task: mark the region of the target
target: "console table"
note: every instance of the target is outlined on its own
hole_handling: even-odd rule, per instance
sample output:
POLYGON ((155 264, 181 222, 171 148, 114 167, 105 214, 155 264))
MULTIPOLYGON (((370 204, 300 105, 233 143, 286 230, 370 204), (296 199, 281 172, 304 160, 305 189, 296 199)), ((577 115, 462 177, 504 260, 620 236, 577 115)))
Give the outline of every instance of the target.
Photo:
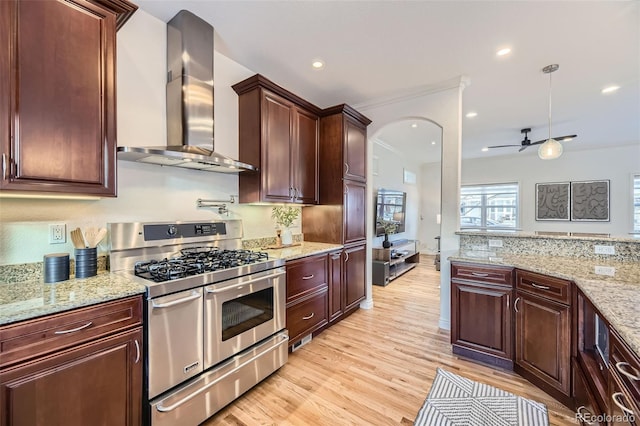
POLYGON ((391 248, 373 247, 372 283, 376 285, 386 286, 391 281, 408 271, 414 268, 419 262, 419 254, 417 250, 417 240, 400 240, 392 241, 391 248))

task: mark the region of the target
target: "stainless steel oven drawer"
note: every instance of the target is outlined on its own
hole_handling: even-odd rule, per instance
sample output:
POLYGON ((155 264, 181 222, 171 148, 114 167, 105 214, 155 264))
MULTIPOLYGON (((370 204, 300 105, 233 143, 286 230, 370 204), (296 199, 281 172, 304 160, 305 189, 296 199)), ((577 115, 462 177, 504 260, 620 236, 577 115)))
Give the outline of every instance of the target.
POLYGON ((223 364, 204 373, 200 377, 191 380, 169 394, 151 401, 151 426, 194 426, 198 425, 278 369, 288 361, 288 337, 287 330, 283 331, 257 345, 235 356, 223 364))

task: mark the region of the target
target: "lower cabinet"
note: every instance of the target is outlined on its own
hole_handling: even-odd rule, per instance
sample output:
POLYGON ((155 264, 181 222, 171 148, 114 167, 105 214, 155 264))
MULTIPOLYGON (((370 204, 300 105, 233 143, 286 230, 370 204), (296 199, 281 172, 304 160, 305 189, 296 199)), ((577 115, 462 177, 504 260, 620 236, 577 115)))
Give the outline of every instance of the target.
POLYGON ((337 251, 328 254, 329 285, 329 321, 332 322, 341 317, 344 311, 344 292, 342 289, 343 281, 342 272, 343 274, 342 261, 342 251, 337 251))
POLYGON ((609 333, 609 365, 608 386, 609 402, 608 400, 609 413, 610 425, 640 425, 640 358, 636 357, 619 336, 615 330, 611 329, 609 333))
POLYGON ((584 372, 577 359, 572 358, 572 383, 573 388, 572 392, 576 409, 576 419, 583 425, 606 425, 601 411, 584 372))
POLYGON ((359 307, 360 302, 364 300, 366 292, 365 288, 366 278, 366 243, 345 248, 343 252, 344 254, 344 282, 342 287, 344 292, 344 299, 345 305, 343 310, 346 313, 359 307))
MULTIPOLYGON (((143 336, 140 316, 141 298, 133 298, 121 303, 117 302, 85 308, 21 323, 0 327, 0 340, 10 348, 12 340, 24 342, 38 336, 40 341, 49 341, 47 349, 40 345, 41 351, 30 358, 22 357, 20 361, 6 362, 0 370, 0 426, 19 425, 41 426, 60 425, 123 425, 132 426, 141 424, 142 392, 143 336), (113 318, 125 306, 131 306, 135 316, 108 322, 109 317, 113 318), (114 330, 109 335, 91 339, 91 334, 102 333, 108 327, 114 330), (54 333, 55 327, 62 326, 65 321, 68 325, 62 330, 54 333), (76 327, 79 318, 84 326, 76 327), (81 343, 70 344, 74 340, 81 343)), ((6 354, 19 354, 16 350, 6 354)))
POLYGON ((569 294, 570 282, 527 272, 516 271, 516 297, 514 301, 515 321, 515 370, 529 380, 567 405, 571 405, 570 400, 571 358, 571 306, 557 300, 570 301, 564 297, 569 294))
POLYGON ((452 304, 457 308, 452 311, 451 338, 454 353, 477 359, 484 362, 508 368, 513 368, 513 353, 512 326, 510 306, 512 293, 512 287, 472 282, 461 282, 453 281, 451 289, 452 304))

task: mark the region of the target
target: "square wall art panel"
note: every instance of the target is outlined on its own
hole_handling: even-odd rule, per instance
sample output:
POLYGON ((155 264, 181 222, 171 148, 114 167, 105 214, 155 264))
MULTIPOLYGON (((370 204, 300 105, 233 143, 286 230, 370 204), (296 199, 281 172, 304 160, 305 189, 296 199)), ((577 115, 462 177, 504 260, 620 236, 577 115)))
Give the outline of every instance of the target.
POLYGON ((569 210, 569 196, 570 182, 562 183, 542 183, 536 184, 536 220, 541 221, 545 220, 566 221, 570 221, 569 210))
POLYGON ((610 208, 609 203, 609 190, 610 180, 604 180, 600 181, 593 181, 571 182, 571 221, 610 221, 609 212, 610 208))

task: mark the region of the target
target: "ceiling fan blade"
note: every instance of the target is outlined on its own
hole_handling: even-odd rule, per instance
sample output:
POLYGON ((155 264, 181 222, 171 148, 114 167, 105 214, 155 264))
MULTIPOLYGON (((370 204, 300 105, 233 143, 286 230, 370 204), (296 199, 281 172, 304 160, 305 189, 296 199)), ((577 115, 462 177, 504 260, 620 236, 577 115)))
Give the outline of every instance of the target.
POLYGON ((521 147, 518 151, 519 152, 521 152, 531 145, 531 144, 529 145, 525 145, 521 147))
MULTIPOLYGON (((552 137, 557 141, 562 142, 566 140, 572 139, 577 137, 577 135, 563 135, 565 136, 552 137)), ((542 140, 541 140, 531 143, 531 145, 534 145, 543 143, 548 139, 544 139, 542 140)))
POLYGON ((518 145, 511 144, 509 145, 505 145, 491 146, 487 147, 490 148, 502 148, 507 147, 522 146, 518 144, 518 145))

